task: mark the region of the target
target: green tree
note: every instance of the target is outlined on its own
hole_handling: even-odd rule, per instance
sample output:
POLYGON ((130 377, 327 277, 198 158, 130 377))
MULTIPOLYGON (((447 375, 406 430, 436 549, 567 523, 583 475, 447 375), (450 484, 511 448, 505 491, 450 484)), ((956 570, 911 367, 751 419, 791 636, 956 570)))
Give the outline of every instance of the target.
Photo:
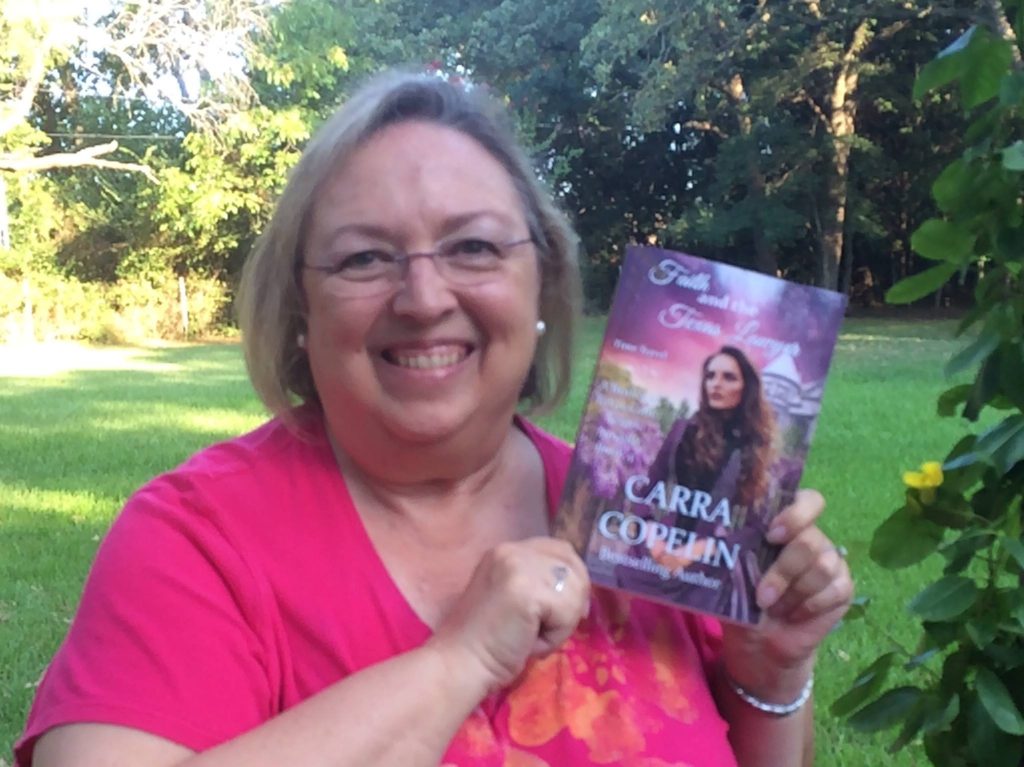
POLYGON ((990 14, 991 29, 975 25, 920 72, 914 92, 918 97, 956 83, 961 106, 970 119, 962 153, 945 168, 931 187, 940 216, 921 223, 911 239, 916 252, 936 265, 895 285, 887 296, 891 302, 908 302, 929 294, 958 272, 979 270, 973 308, 960 327, 966 345, 945 366, 949 375, 971 372, 973 382, 955 386, 939 397, 938 413, 975 422, 988 407, 995 422, 979 434, 967 433, 951 450, 943 463, 933 462, 905 475, 905 503, 874 532, 870 556, 886 568, 899 569, 938 553, 944 564, 941 576, 912 599, 907 607, 922 625, 917 648, 895 647, 875 660, 832 707, 858 729, 871 732, 901 726, 891 748, 896 751, 921 737, 929 760, 939 767, 1018 767, 1024 760, 1024 401, 1024 216, 1019 205, 1024 186, 1024 77, 1020 66, 1024 29, 1024 1, 1010 0, 1005 7, 1014 21, 1011 28, 999 7, 999 19, 990 14), (905 661, 898 685, 887 688, 888 679, 900 659, 905 661))
POLYGON ((848 219, 851 157, 858 144, 857 117, 864 80, 880 75, 891 51, 900 49, 903 35, 916 34, 914 23, 932 13, 932 5, 913 8, 894 0, 854 3, 828 0, 788 3, 759 0, 738 5, 720 0, 702 0, 682 6, 668 2, 605 2, 603 18, 585 44, 585 51, 603 83, 625 69, 640 83, 627 102, 637 125, 657 125, 674 118, 689 144, 708 142, 714 145, 715 178, 696 221, 683 222, 684 230, 704 221, 704 231, 715 237, 745 235, 753 254, 753 264, 764 271, 811 272, 819 284, 837 288, 848 219), (814 238, 809 267, 781 262, 780 249, 801 239, 809 220, 814 238))

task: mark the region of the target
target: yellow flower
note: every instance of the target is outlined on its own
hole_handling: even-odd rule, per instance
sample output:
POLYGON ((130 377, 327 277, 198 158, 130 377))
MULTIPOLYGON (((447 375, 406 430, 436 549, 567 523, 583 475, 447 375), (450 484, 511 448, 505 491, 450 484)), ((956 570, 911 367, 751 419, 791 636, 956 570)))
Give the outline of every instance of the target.
POLYGON ((921 490, 939 487, 943 482, 944 478, 940 462, 931 461, 922 464, 920 471, 908 471, 903 473, 903 481, 908 487, 921 490))

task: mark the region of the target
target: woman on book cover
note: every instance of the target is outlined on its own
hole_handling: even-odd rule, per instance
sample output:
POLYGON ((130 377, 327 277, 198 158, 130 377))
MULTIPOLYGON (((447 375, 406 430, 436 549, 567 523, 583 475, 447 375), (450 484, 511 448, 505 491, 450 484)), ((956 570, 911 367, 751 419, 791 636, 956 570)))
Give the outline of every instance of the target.
POLYGON ((611 764, 788 767, 809 763, 812 713, 809 701, 815 649, 849 606, 852 589, 848 568, 815 523, 824 502, 809 492, 783 512, 782 553, 758 591, 773 618, 753 630, 592 587, 573 547, 549 534, 571 458, 571 447, 531 423, 522 413, 556 404, 567 391, 579 287, 576 237, 515 139, 499 101, 438 76, 393 73, 365 84, 316 133, 293 172, 243 274, 239 303, 249 378, 274 417, 249 434, 207 448, 132 495, 101 545, 68 635, 43 676, 15 755, 16 767, 369 767, 568 767, 611 764))
POLYGON ((726 345, 703 361, 698 411, 674 423, 649 470, 650 484, 665 482, 709 494, 711 507, 726 498, 729 502, 728 525, 720 516, 711 521, 679 519, 675 514, 663 515, 658 520, 667 525, 676 524, 694 533, 700 542, 688 559, 655 549, 653 558, 676 574, 680 569, 703 574, 705 585, 718 581, 718 587, 694 585, 676 578, 664 580, 620 566, 616 574, 622 586, 638 585, 638 577, 668 600, 737 621, 750 622, 756 610, 755 589, 773 552, 764 540, 770 525, 769 511, 776 493, 770 473, 775 432, 772 408, 764 398, 759 374, 746 355, 736 347, 726 345), (730 567, 700 561, 703 550, 709 540, 731 552, 738 552, 738 560, 730 567))

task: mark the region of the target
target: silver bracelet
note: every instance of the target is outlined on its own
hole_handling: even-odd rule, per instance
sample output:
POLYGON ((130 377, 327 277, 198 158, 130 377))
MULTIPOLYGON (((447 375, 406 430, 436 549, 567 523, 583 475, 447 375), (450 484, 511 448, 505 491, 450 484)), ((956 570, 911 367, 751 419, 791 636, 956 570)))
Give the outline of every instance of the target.
POLYGON ((747 704, 760 711, 780 717, 784 717, 792 714, 801 709, 810 697, 813 689, 813 673, 796 699, 789 704, 778 704, 765 701, 755 696, 738 684, 726 671, 724 676, 731 689, 747 704))

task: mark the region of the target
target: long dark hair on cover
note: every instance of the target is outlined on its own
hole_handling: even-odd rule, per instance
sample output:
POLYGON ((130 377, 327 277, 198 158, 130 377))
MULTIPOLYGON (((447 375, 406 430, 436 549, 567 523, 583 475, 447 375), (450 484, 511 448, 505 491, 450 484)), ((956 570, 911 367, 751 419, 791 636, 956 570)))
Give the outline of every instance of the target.
POLYGON ((717 476, 726 461, 726 431, 730 430, 740 446, 741 464, 735 503, 750 508, 768 490, 768 468, 773 458, 774 417, 771 408, 763 397, 760 376, 743 352, 734 346, 723 346, 704 361, 702 370, 700 406, 692 421, 696 427, 687 429, 678 454, 685 470, 693 476, 717 476), (710 363, 719 355, 726 355, 736 362, 741 372, 743 384, 741 400, 737 407, 726 411, 713 409, 709 403, 705 381, 710 363))

